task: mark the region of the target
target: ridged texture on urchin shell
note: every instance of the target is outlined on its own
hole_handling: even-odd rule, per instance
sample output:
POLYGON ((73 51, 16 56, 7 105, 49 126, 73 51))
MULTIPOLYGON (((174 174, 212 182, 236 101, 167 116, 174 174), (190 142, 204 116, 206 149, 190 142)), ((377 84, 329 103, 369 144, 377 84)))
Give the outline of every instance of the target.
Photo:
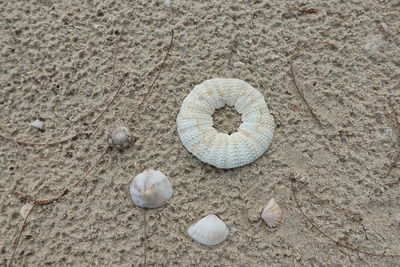
POLYGON ((145 171, 136 176, 132 181, 130 187, 130 194, 132 199, 135 204, 141 207, 150 208, 157 208, 167 203, 171 197, 173 193, 172 185, 168 177, 161 172, 156 170, 145 170, 145 171))
POLYGON ((282 218, 282 211, 279 205, 274 198, 271 198, 265 207, 262 212, 261 217, 269 227, 273 228, 278 226, 281 222, 282 218))
POLYGON ((229 233, 229 229, 223 221, 219 219, 216 215, 210 214, 200 220, 193 225, 189 227, 188 232, 189 236, 198 242, 204 245, 213 246, 211 245, 216 245, 224 241, 227 237, 229 233))
POLYGON ((275 127, 274 117, 270 113, 263 95, 249 84, 239 79, 235 79, 215 78, 216 79, 207 80, 196 86, 183 101, 177 119, 177 131, 181 141, 185 148, 199 159, 204 162, 217 167, 225 169, 239 167, 251 163, 263 154, 269 147, 271 143, 275 127), (242 115, 242 122, 237 131, 232 134, 220 133, 213 126, 213 120, 212 116, 216 109, 222 108, 226 104, 235 108, 238 113, 242 115))
POLYGON ((134 143, 134 139, 129 129, 127 124, 122 122, 116 122, 110 127, 107 138, 108 140, 109 145, 121 149, 127 148, 133 141, 134 143))

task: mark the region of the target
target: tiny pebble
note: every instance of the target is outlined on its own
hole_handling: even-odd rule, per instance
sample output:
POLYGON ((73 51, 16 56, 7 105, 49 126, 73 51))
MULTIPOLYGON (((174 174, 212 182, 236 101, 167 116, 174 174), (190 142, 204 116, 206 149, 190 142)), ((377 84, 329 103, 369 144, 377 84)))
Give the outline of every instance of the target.
POLYGON ((240 68, 245 66, 245 63, 241 62, 242 61, 238 61, 234 63, 233 62, 233 66, 236 68, 240 68))
POLYGON ((380 23, 380 28, 383 33, 385 34, 389 34, 390 32, 390 30, 387 24, 383 22, 380 23))
POLYGON ((244 39, 243 44, 245 47, 250 47, 252 44, 253 43, 251 39, 247 39, 249 40, 245 40, 244 39))
POLYGON ((30 123, 30 125, 42 131, 44 131, 44 122, 39 120, 35 120, 34 122, 30 123))
POLYGON ((274 60, 281 58, 280 57, 280 56, 276 54, 272 54, 274 55, 271 55, 271 59, 274 60))
POLYGON ((377 249, 376 254, 380 254, 381 255, 385 254, 385 250, 378 250, 377 249))

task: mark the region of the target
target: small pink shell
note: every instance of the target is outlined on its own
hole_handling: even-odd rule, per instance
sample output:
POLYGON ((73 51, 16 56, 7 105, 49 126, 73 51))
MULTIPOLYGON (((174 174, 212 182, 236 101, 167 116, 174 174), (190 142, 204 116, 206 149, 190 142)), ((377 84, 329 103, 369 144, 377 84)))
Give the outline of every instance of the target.
POLYGON ((280 207, 273 197, 271 198, 263 210, 261 214, 261 217, 269 227, 273 228, 278 226, 281 223, 282 219, 282 211, 280 207))

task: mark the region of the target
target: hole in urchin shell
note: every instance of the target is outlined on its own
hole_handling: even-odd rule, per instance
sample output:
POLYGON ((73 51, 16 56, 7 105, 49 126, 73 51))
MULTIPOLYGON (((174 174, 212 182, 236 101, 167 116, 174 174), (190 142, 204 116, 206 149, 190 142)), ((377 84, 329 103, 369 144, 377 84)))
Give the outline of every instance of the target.
POLYGON ((213 115, 213 125, 216 130, 223 133, 231 134, 237 131, 242 121, 241 120, 241 115, 232 107, 225 105, 225 106, 215 111, 213 115))

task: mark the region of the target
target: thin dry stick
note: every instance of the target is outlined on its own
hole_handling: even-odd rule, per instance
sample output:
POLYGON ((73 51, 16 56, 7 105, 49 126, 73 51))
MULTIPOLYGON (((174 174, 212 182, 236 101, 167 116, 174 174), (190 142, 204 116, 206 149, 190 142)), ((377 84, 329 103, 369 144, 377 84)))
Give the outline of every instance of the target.
POLYGON ((12 255, 8 265, 7 265, 8 267, 12 266, 13 261, 16 251, 16 250, 18 246, 24 230, 26 228, 27 220, 32 211, 35 207, 37 205, 33 205, 29 211, 26 215, 22 224, 21 230, 20 230, 19 234, 14 242, 12 255))
POLYGON ((34 204, 39 205, 46 205, 51 204, 59 200, 65 196, 70 193, 72 188, 78 186, 91 172, 100 162, 108 152, 110 149, 110 147, 106 147, 108 148, 103 152, 99 158, 91 168, 75 183, 69 188, 65 188, 62 192, 61 194, 60 194, 56 197, 48 199, 36 199, 30 195, 25 194, 20 192, 14 192, 14 194, 18 196, 23 200, 28 200, 33 202, 34 204))
POLYGON ((174 35, 174 30, 171 30, 171 38, 170 43, 169 45, 163 61, 156 76, 153 81, 149 87, 147 92, 146 94, 140 103, 137 108, 132 114, 128 120, 127 123, 129 123, 140 109, 141 107, 149 96, 155 83, 159 76, 165 65, 165 63, 169 54, 173 43, 174 35))
MULTIPOLYGON (((117 90, 113 96, 111 100, 106 107, 96 118, 80 131, 79 131, 72 135, 59 140, 47 142, 38 142, 26 141, 18 139, 16 139, 10 136, 0 133, 0 137, 6 140, 12 141, 13 142, 17 144, 25 145, 38 146, 50 146, 59 144, 64 143, 77 137, 84 133, 87 129, 96 123, 108 110, 116 98, 116 97, 119 93, 121 89, 123 84, 124 78, 122 78, 119 85, 117 90)), ((113 76, 115 71, 114 68, 116 55, 116 51, 114 52, 113 67, 113 76)))
POLYGON ((298 180, 295 180, 304 187, 306 191, 322 202, 326 203, 327 204, 337 211, 342 213, 348 216, 353 218, 358 221, 362 221, 364 219, 359 215, 355 214, 352 212, 346 209, 330 203, 330 201, 319 196, 312 190, 302 181, 298 180))
MULTIPOLYGON (((29 195, 19 192, 14 192, 14 194, 18 196, 23 200, 27 200, 31 201, 36 205, 46 205, 51 204, 59 200, 71 192, 71 189, 65 188, 61 194, 54 198, 46 199, 36 199, 29 195)), ((171 41, 167 51, 166 55, 158 73, 156 77, 153 81, 146 95, 135 111, 129 119, 128 122, 131 121, 134 116, 143 104, 149 95, 154 84, 161 72, 163 68, 173 43, 174 32, 172 29, 171 34, 171 41)), ((108 152, 111 148, 109 145, 106 150, 103 152, 99 158, 91 168, 74 184, 73 184, 71 188, 79 185, 91 172, 100 162, 103 158, 108 152)), ((119 87, 117 92, 110 103, 101 115, 104 114, 114 100, 121 88, 124 80, 122 80, 119 87)), ((146 228, 147 224, 146 219, 144 216, 145 224, 145 241, 147 237, 146 228)), ((147 247, 145 247, 145 266, 147 259, 147 247)), ((91 124, 93 123, 102 116, 97 117, 91 124)), ((90 125, 89 125, 82 131, 85 131, 90 125)), ((17 143, 16 140, 12 139, 10 140, 17 143)), ((22 229, 19 235, 22 235, 22 229)), ((18 245, 18 243, 15 247, 15 251, 18 245)))
POLYGON ((301 213, 308 223, 312 225, 318 232, 328 239, 333 242, 338 246, 357 252, 372 256, 383 257, 392 257, 392 258, 396 257, 400 257, 400 254, 380 254, 367 251, 361 250, 358 249, 342 243, 340 241, 336 240, 324 232, 305 214, 300 205, 297 198, 295 191, 294 183, 298 181, 296 179, 293 175, 290 178, 292 184, 291 185, 292 193, 297 207, 301 213))
POLYGON ((303 93, 299 88, 294 72, 294 70, 293 63, 296 58, 302 49, 304 49, 308 47, 313 46, 320 44, 329 46, 335 48, 336 48, 336 46, 330 43, 326 42, 316 42, 309 44, 297 49, 297 50, 292 56, 289 62, 290 68, 290 74, 294 85, 298 93, 307 107, 312 116, 317 122, 321 127, 322 125, 322 124, 318 117, 313 110, 306 99, 303 93))
MULTIPOLYGON (((22 199, 25 200, 29 200, 38 205, 47 205, 55 202, 59 200, 66 195, 72 191, 68 188, 67 188, 63 190, 61 194, 56 197, 48 199, 36 199, 29 195, 19 192, 14 192, 14 194, 18 196, 22 199)), ((138 107, 132 115, 128 121, 129 122, 140 108, 150 93, 151 89, 161 72, 165 63, 173 43, 174 32, 172 29, 171 34, 171 41, 168 48, 165 58, 160 67, 160 69, 156 77, 153 81, 146 95, 141 102, 138 107)), ((74 184, 73 183, 72 187, 76 187, 81 181, 87 177, 90 173, 99 163, 102 159, 107 153, 109 151, 110 147, 106 147, 108 148, 102 153, 100 157, 92 167, 74 184)), ((118 92, 121 88, 123 83, 122 80, 120 85, 118 89, 118 92)))
POLYGON ((144 230, 144 237, 143 241, 144 253, 144 266, 147 266, 147 241, 146 243, 147 239, 147 227, 146 212, 146 208, 143 209, 143 214, 144 230))
MULTIPOLYGON (((400 150, 400 124, 398 116, 393 104, 392 100, 388 97, 389 104, 392 110, 392 112, 396 126, 397 133, 398 145, 398 146, 400 150)), ((398 151, 396 158, 394 160, 390 166, 388 171, 387 172, 383 177, 383 178, 387 178, 396 167, 398 162, 400 159, 400 151, 398 151)), ((400 183, 400 180, 396 181, 394 181, 386 183, 386 185, 395 185, 400 183)))

